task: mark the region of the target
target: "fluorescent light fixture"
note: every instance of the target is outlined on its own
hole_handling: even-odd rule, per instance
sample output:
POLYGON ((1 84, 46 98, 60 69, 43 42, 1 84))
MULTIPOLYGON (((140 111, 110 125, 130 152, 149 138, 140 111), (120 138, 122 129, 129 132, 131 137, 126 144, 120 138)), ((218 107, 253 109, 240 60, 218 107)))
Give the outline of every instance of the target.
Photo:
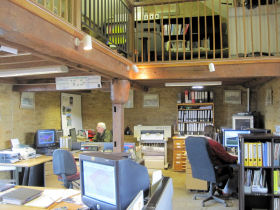
POLYGON ((203 89, 205 87, 201 85, 195 85, 197 86, 192 86, 192 89, 203 89))
POLYGON ((215 72, 215 67, 213 63, 210 63, 209 66, 209 71, 211 72, 215 72))
POLYGON ((0 78, 7 77, 17 77, 21 76, 38 75, 44 74, 63 73, 67 73, 68 71, 68 67, 66 66, 57 65, 55 66, 46 66, 27 68, 20 68, 14 69, 0 70, 0 78))
POLYGON ((171 86, 209 86, 222 85, 222 81, 207 81, 203 82, 175 82, 165 83, 165 86, 168 86, 166 87, 171 86))
POLYGON ((78 37, 77 39, 77 36, 74 40, 74 43, 77 48, 81 43, 83 43, 83 49, 86 50, 92 50, 92 37, 90 35, 86 34, 83 38, 82 42, 78 37))
POLYGON ((0 46, 0 51, 4 51, 12 54, 17 54, 18 52, 18 50, 14 48, 1 45, 0 46))

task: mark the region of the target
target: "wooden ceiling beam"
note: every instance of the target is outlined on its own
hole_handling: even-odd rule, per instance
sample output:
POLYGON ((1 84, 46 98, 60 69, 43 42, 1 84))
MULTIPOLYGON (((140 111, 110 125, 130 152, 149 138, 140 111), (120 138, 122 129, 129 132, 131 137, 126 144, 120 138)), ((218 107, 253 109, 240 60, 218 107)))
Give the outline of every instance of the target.
POLYGON ((155 79, 170 80, 175 79, 182 80, 186 79, 191 80, 216 80, 229 78, 234 79, 242 78, 263 77, 280 77, 280 63, 275 62, 249 63, 242 64, 235 62, 235 64, 223 64, 215 65, 215 72, 209 72, 208 65, 186 66, 162 67, 155 67, 146 65, 146 68, 140 68, 138 73, 131 72, 131 76, 133 80, 151 80, 155 79))
MULTIPOLYGON (((111 75, 106 74, 103 72, 101 73, 89 67, 66 60, 62 58, 52 57, 54 56, 42 54, 42 52, 37 52, 24 46, 10 42, 1 38, 0 37, 0 42, 10 46, 30 52, 34 55, 42 59, 48 60, 49 62, 53 62, 53 65, 65 65, 74 69, 76 69, 82 71, 81 75, 82 74, 87 73, 91 75, 95 75, 97 74, 103 77, 108 79, 112 79, 114 77, 111 75)), ((100 71, 102 71, 101 68, 100 71)), ((35 64, 34 66, 36 66, 35 64)), ((28 67, 27 65, 26 67, 28 67)))
POLYGON ((15 55, 16 56, 12 56, 4 57, 6 56, 0 57, 0 65, 8 64, 13 63, 18 63, 35 62, 42 61, 42 58, 38 58, 38 57, 33 55, 29 53, 27 54, 25 54, 21 55, 21 54, 17 56, 15 55))
MULTIPOLYGON (((72 34, 68 31, 61 28, 46 20, 49 17, 55 18, 52 14, 48 14, 45 10, 40 11, 43 15, 34 14, 26 10, 28 9, 21 7, 34 6, 32 2, 13 0, 1 0, 0 15, 0 27, 2 30, 0 37, 12 43, 15 43, 26 47, 36 52, 43 54, 47 56, 50 55, 58 60, 62 59, 74 63, 84 65, 96 70, 100 74, 105 73, 117 78, 128 78, 127 65, 132 63, 125 58, 115 59, 119 56, 110 56, 113 52, 103 44, 101 44, 97 41, 93 41, 93 50, 89 51, 84 51, 80 45, 78 48, 74 46, 74 39, 77 37, 82 38, 84 34, 76 29, 68 24, 64 23, 66 28, 72 28, 73 32, 72 34), (42 15, 46 19, 41 18, 42 15)), ((38 10, 41 8, 35 8, 38 10)), ((60 20, 60 25, 62 24, 60 20)))
POLYGON ((13 91, 22 92, 34 92, 51 91, 57 91, 56 88, 56 84, 35 84, 29 85, 26 84, 22 85, 14 85, 13 87, 13 91))

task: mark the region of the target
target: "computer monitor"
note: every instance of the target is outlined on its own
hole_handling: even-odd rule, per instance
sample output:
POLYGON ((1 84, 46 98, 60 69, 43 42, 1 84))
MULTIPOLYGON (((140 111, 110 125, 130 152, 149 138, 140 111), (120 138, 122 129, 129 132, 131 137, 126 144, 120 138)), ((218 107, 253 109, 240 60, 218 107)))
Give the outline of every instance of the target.
POLYGON ((36 140, 35 142, 36 148, 45 148, 55 146, 56 144, 55 139, 56 141, 56 130, 54 129, 46 129, 44 130, 37 130, 36 135, 36 140))
POLYGON ((241 134, 250 134, 250 130, 224 130, 223 133, 224 131, 223 139, 224 141, 223 142, 225 147, 238 147, 239 143, 238 135, 241 134))
POLYGON ((140 191, 143 190, 144 194, 147 195, 149 188, 149 177, 147 168, 137 163, 130 159, 125 158, 119 155, 112 153, 93 152, 80 155, 80 175, 82 202, 92 209, 96 209, 117 210, 126 209, 140 191))

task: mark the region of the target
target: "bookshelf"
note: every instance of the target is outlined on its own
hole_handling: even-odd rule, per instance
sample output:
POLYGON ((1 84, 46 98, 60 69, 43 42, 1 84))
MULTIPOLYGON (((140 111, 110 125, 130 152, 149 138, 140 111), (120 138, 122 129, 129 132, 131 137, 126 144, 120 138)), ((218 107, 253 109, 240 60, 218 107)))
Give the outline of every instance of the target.
POLYGON ((269 209, 274 210, 279 209, 280 200, 280 187, 278 183, 280 166, 279 165, 279 161, 280 149, 279 151, 280 136, 275 136, 268 134, 260 134, 256 135, 250 134, 245 135, 240 135, 240 158, 239 201, 239 210, 256 208, 265 209, 269 209))
POLYGON ((208 57, 213 57, 214 50, 216 54, 216 58, 220 56, 218 54, 221 48, 220 23, 220 15, 215 15, 214 17, 210 16, 190 17, 179 17, 171 16, 170 18, 164 17, 159 17, 158 19, 140 20, 135 21, 135 32, 136 48, 138 56, 141 56, 141 52, 143 47, 144 61, 147 61, 147 56, 148 52, 144 51, 148 49, 147 44, 151 52, 152 57, 156 48, 157 51, 157 60, 161 59, 162 49, 164 52, 164 60, 168 60, 170 50, 172 59, 177 56, 180 61, 183 57, 188 58, 191 56, 196 57, 206 57, 206 53, 208 57), (213 31, 213 24, 215 27, 215 31, 213 31), (154 30, 156 33, 154 36, 154 30), (149 44, 146 40, 148 40, 149 44))
POLYGON ((214 110, 213 95, 213 91, 201 91, 185 90, 183 100, 185 103, 178 103, 177 106, 178 115, 177 118, 177 130, 180 135, 198 135, 203 134, 204 128, 207 125, 214 125, 214 110))

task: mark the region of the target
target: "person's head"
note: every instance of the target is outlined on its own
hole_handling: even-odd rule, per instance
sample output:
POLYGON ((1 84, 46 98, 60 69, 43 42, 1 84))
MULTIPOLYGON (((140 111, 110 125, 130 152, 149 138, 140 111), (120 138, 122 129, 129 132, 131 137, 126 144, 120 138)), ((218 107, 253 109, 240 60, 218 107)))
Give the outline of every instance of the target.
POLYGON ((97 128, 96 128, 98 133, 102 134, 106 128, 106 124, 104 122, 100 122, 98 123, 97 124, 97 128))
POLYGON ((213 139, 215 139, 215 130, 214 126, 210 125, 208 125, 204 127, 204 135, 213 139))

